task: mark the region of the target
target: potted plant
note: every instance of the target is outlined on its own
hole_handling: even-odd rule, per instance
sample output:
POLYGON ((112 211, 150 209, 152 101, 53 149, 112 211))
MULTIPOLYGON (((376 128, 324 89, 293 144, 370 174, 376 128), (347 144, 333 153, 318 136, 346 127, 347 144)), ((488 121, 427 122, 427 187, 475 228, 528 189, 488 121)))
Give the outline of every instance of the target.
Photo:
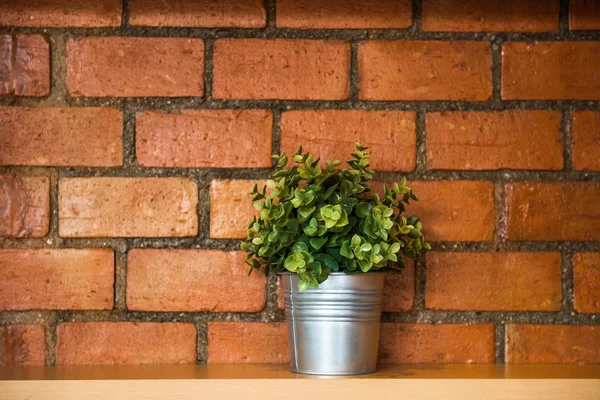
POLYGON ((252 192, 255 209, 260 210, 260 216, 252 221, 248 230, 248 240, 242 243, 242 249, 246 251, 251 273, 255 269, 261 269, 266 273, 273 270, 282 275, 286 308, 291 371, 300 373, 336 375, 359 374, 374 372, 376 367, 384 276, 384 271, 400 271, 404 266, 403 256, 415 258, 423 249, 430 249, 421 232, 421 224, 416 216, 404 217, 405 205, 418 198, 406 184, 405 178, 391 188, 384 187, 384 198, 370 192, 369 182, 375 172, 369 168, 369 155, 366 148, 356 142, 357 151, 353 153, 348 168, 340 169, 340 161, 326 162, 324 167, 308 153, 302 155, 302 146, 292 157, 295 165, 287 168, 288 158, 284 153, 274 156, 280 168, 260 191, 256 185, 252 192))

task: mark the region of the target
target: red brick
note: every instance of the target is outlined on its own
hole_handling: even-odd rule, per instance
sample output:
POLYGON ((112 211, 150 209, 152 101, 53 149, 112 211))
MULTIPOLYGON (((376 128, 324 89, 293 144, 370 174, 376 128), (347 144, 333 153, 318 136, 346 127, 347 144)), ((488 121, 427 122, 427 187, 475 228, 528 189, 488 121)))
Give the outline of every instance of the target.
POLYGON ((203 96, 204 50, 204 43, 202 39, 177 38, 118 37, 84 37, 77 39, 72 39, 67 42, 67 86, 71 95, 89 97, 97 96, 116 97, 142 97, 146 96, 165 97, 174 97, 203 96))
POLYGON ((350 43, 340 41, 289 39, 219 39, 214 42, 213 69, 213 97, 217 99, 271 99, 294 100, 343 100, 349 97, 350 43))
POLYGON ((98 167, 103 166, 122 166, 122 113, 112 108, 81 107, 69 108, 46 108, 0 107, 0 146, 3 150, 0 156, 0 165, 80 166, 98 167))
POLYGON ((563 138, 560 130, 561 120, 561 113, 557 111, 524 111, 474 112, 452 112, 430 113, 426 116, 427 152, 427 161, 428 169, 452 170, 487 170, 510 169, 563 170, 563 138))
POLYGON ((129 252, 127 271, 127 306, 129 310, 154 311, 200 311, 223 312, 257 312, 263 310, 266 300, 266 278, 264 274, 254 273, 248 278, 248 267, 245 263, 245 252, 240 251, 226 252, 218 250, 134 249, 129 252))
POLYGON ((506 203, 505 210, 507 227, 506 238, 510 240, 573 241, 587 241, 600 240, 600 226, 597 222, 600 218, 600 208, 597 201, 600 196, 600 183, 568 182, 562 183, 528 182, 516 183, 506 183, 505 188, 506 203))
POLYGON ((10 326, 0 327, 0 367, 23 365, 45 365, 45 336, 44 327, 37 325, 8 325, 10 326))
POLYGON ((198 217, 197 213, 198 195, 197 185, 190 180, 177 178, 134 178, 107 177, 103 178, 74 178, 62 179, 59 184, 59 234, 63 237, 171 237, 196 236, 198 232, 198 217))
POLYGON ((560 363, 585 364, 590 363, 595 364, 600 363, 600 326, 539 325, 508 325, 506 330, 507 335, 506 342, 506 363, 560 363))
POLYGON ((122 0, 79 0, 75 2, 70 0, 3 0, 0 4, 0 25, 5 25, 35 27, 39 26, 50 27, 88 27, 121 26, 122 0))
POLYGON ((61 323, 57 329, 56 361, 58 365, 93 365, 122 364, 191 364, 196 362, 196 330, 193 324, 185 323, 87 322, 61 323))
POLYGON ((267 110, 182 110, 177 113, 151 112, 147 111, 136 116, 136 155, 141 166, 148 166, 198 168, 270 168, 272 164, 271 156, 272 144, 272 112, 267 110))
POLYGON ((371 167, 376 170, 383 171, 411 171, 415 169, 416 145, 415 113, 406 111, 374 111, 352 110, 298 110, 283 113, 281 127, 281 149, 288 154, 293 154, 301 144, 304 150, 313 153, 315 159, 320 156, 322 160, 337 160, 344 161, 351 158, 350 153, 356 150, 355 141, 368 146, 372 154, 371 167))
POLYGON ((573 164, 576 170, 585 170, 600 171, 600 112, 594 111, 573 112, 572 132, 573 142, 573 164))
POLYGON ((243 239, 247 238, 247 229, 254 215, 259 215, 252 206, 252 196, 249 194, 255 184, 257 184, 261 190, 267 181, 261 180, 214 180, 211 182, 210 195, 210 237, 222 239, 226 238, 243 239))
POLYGON ((548 31, 557 32, 559 25, 559 0, 514 0, 492 1, 470 0, 423 0, 423 31, 466 32, 544 32, 548 31))
POLYGON ((379 363, 406 363, 410 364, 419 363, 493 363, 495 359, 494 340, 494 325, 449 325, 409 324, 382 323, 379 345, 379 363))
POLYGON ((600 42, 553 42, 504 42, 502 53, 502 99, 539 100, 600 100, 600 76, 597 72, 597 67, 600 63, 600 42))
POLYGON ((461 41, 367 41, 359 43, 358 66, 360 79, 359 88, 359 98, 367 100, 466 100, 481 101, 488 100, 492 94, 491 59, 491 47, 489 42, 461 41))
MULTIPOLYGON (((423 225, 423 232, 427 241, 493 241, 494 225, 494 188, 493 183, 484 181, 414 181, 407 184, 418 196, 420 200, 411 202, 407 209, 406 216, 415 215, 420 217, 423 225)), ((384 182, 390 187, 389 182, 376 181, 370 184, 372 191, 382 195, 384 182)))
POLYGON ((578 253, 573 257, 574 279, 574 307, 578 312, 587 313, 600 313, 600 253, 578 253))
POLYGON ((109 249, 56 249, 40 250, 18 249, 5 249, 0 251, 0 310, 26 310, 35 309, 58 310, 80 310, 93 309, 98 310, 111 309, 113 305, 114 261, 113 251, 109 249))
POLYGON ((427 270, 426 307, 430 309, 443 310, 531 311, 557 311, 561 309, 562 292, 561 269, 561 253, 483 253, 429 252, 427 256, 427 270))
POLYGON ((412 5, 410 0, 381 0, 377 1, 361 0, 331 0, 327 1, 317 0, 278 0, 277 5, 277 27, 304 29, 395 29, 409 28, 412 23, 412 5))
POLYGON ((37 177, 0 175, 0 237, 42 237, 48 234, 50 213, 49 206, 49 178, 43 176, 37 177))
POLYGON ((215 364, 222 363, 231 364, 254 363, 285 363, 289 362, 287 338, 287 331, 285 323, 239 322, 209 322, 208 329, 208 364, 215 364))
POLYGON ((138 26, 157 26, 190 27, 256 28, 264 28, 266 24, 266 13, 264 0, 221 0, 217 1, 207 0, 181 0, 174 2, 170 2, 151 0, 130 0, 130 24, 138 26))
POLYGON ((50 93, 50 78, 49 43, 46 35, 27 35, 19 34, 13 35, 5 34, 0 36, 0 95, 11 94, 19 96, 44 96, 50 93))
POLYGON ((569 28, 572 30, 600 30, 600 3, 596 0, 570 0, 569 5, 569 28))
POLYGON ((415 285, 415 273, 414 260, 405 257, 405 267, 401 274, 389 272, 385 277, 383 308, 383 312, 400 312, 409 311, 413 308, 415 285))

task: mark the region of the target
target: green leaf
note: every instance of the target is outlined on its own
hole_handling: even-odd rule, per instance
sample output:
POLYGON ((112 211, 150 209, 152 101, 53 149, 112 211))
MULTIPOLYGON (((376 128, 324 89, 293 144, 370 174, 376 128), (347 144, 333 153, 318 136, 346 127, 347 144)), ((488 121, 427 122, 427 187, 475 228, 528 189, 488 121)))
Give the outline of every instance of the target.
POLYGON ((364 218, 368 215, 370 211, 370 207, 369 203, 365 202, 361 202, 357 204, 355 211, 356 216, 360 218, 364 218))
POLYGON ((308 251, 308 247, 306 243, 299 241, 301 242, 297 242, 292 248, 292 251, 295 252, 300 252, 304 251, 306 252, 308 251))
POLYGON ((316 237, 310 239, 310 244, 314 249, 319 250, 327 243, 328 239, 329 238, 320 238, 316 237))
POLYGON ((298 212, 301 216, 305 218, 309 218, 311 214, 315 211, 316 207, 315 206, 309 207, 306 206, 298 208, 298 212))
POLYGON ((339 265, 338 263, 331 255, 327 254, 320 253, 316 255, 315 254, 315 258, 319 260, 322 265, 328 268, 332 271, 337 272, 339 269, 339 265))
POLYGON ((308 282, 303 280, 300 280, 298 284, 298 290, 301 292, 303 292, 307 290, 309 286, 308 282))
POLYGON ((344 241, 340 249, 340 254, 345 257, 349 259, 353 259, 354 258, 354 254, 350 248, 351 243, 348 241, 344 241))

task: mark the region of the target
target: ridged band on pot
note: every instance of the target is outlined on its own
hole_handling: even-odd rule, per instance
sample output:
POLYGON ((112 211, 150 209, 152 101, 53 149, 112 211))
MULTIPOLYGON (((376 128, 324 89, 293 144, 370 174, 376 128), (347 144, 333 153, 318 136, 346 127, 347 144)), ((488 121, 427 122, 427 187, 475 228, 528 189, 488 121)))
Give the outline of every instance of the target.
POLYGON ((330 375, 349 375, 375 372, 376 368, 385 273, 358 273, 350 275, 343 273, 334 273, 316 289, 309 288, 304 292, 298 291, 299 278, 296 274, 283 273, 282 277, 286 310, 286 317, 290 358, 290 370, 298 373, 330 375))

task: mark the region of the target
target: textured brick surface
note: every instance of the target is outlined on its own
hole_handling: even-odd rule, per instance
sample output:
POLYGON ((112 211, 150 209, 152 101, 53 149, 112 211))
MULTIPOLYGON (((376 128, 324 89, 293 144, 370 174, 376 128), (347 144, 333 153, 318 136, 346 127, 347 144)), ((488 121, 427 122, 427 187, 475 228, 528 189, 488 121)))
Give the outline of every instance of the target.
POLYGON ((592 183, 576 182, 568 183, 523 182, 505 184, 506 202, 505 211, 507 224, 506 237, 510 240, 581 241, 600 240, 600 226, 597 222, 600 218, 600 209, 597 205, 597 200, 600 195, 600 183, 592 183))
POLYGON ((281 150, 293 155, 301 144, 304 152, 309 151, 316 158, 321 157, 322 160, 339 160, 343 162, 350 158, 350 153, 356 150, 354 142, 359 142, 370 149, 372 154, 371 163, 372 168, 379 171, 412 171, 415 167, 416 144, 415 113, 402 111, 316 110, 299 110, 283 112, 281 126, 281 150))
POLYGON ((529 111, 475 112, 452 112, 428 113, 426 117, 427 157, 428 169, 459 170, 537 169, 544 170, 561 170, 563 166, 563 137, 560 129, 561 121, 561 113, 557 111, 529 111))
POLYGON ((204 69, 204 43, 202 39, 177 38, 117 37, 85 37, 77 39, 70 39, 67 43, 67 87, 72 96, 92 97, 97 96, 130 97, 140 97, 147 96, 166 97, 173 96, 182 97, 203 95, 204 87, 203 75, 204 69))
POLYGON ((600 362, 600 326, 539 325, 508 325, 506 329, 506 363, 574 363, 581 364, 592 363, 596 364, 600 362))
POLYGON ((48 234, 50 213, 49 187, 50 181, 49 177, 16 176, 0 175, 0 237, 42 237, 48 234))
POLYGON ((129 252, 127 270, 127 305, 129 310, 154 311, 200 311, 223 312, 257 312, 262 310, 266 301, 266 277, 260 273, 254 273, 248 278, 248 266, 244 263, 245 253, 241 251, 226 252, 218 250, 133 249, 129 252))
POLYGON ((9 325, 0 327, 0 367, 6 367, 26 365, 45 365, 45 335, 43 326, 37 325, 9 325))
POLYGON ((348 98, 349 89, 350 46, 348 42, 323 40, 281 39, 270 40, 260 39, 219 39, 214 42, 213 69, 213 97, 217 99, 274 99, 297 100, 342 100, 348 98))
POLYGON ((50 52, 48 39, 46 35, 2 34, 0 38, 0 95, 9 94, 14 94, 18 96, 44 96, 50 93, 50 52))
POLYGON ((113 305, 114 257, 113 251, 109 249, 52 249, 44 250, 14 249, 1 249, 0 254, 0 311, 12 310, 48 309, 53 310, 70 309, 74 310, 99 309, 111 309, 113 305))
POLYGON ((559 252, 531 253, 476 253, 454 252, 431 252, 427 254, 426 307, 431 309, 444 310, 537 311, 559 311, 561 307, 562 293, 561 270, 561 256, 559 252))
POLYGON ((570 0, 569 5, 569 28, 572 30, 600 30, 600 3, 596 0, 570 0))
POLYGON ((152 323, 144 322, 140 323, 128 322, 76 322, 59 324, 57 330, 56 361, 58 365, 119 364, 191 364, 196 362, 196 330, 193 324, 185 323, 152 323))
POLYGON ((359 83, 359 98, 366 100, 464 100, 481 101, 488 100, 492 95, 491 66, 491 47, 489 42, 458 41, 365 41, 359 43, 358 61, 359 83))
POLYGON ((277 5, 277 27, 305 29, 372 29, 409 28, 412 23, 412 3, 408 0, 381 0, 377 1, 363 0, 278 0, 277 5))
POLYGON ((169 237, 196 236, 198 231, 198 217, 197 213, 198 193, 197 185, 190 180, 177 178, 70 178, 61 180, 59 186, 59 234, 63 237, 169 237))
POLYGON ((573 154, 572 156, 574 168, 578 170, 583 170, 600 171, 600 112, 596 111, 584 111, 580 112, 574 112, 572 116, 572 128, 573 154))
POLYGON ((78 166, 122 166, 122 113, 112 108, 86 107, 68 108, 54 108, 0 107, 0 161, 0 165, 78 166))
POLYGON ((248 226, 257 213, 252 206, 252 197, 249 193, 256 183, 261 190, 266 181, 262 180, 212 180, 210 190, 210 237, 219 239, 230 238, 242 239, 246 238, 248 226))
POLYGON ((56 27, 98 27, 121 26, 122 0, 79 0, 75 1, 69 0, 3 0, 0 4, 0 25, 25 26, 35 27, 39 26, 56 27))
POLYGON ((600 253, 581 253, 575 254, 573 258, 574 272, 574 307, 578 312, 587 313, 600 313, 600 253))
POLYGON ((271 168, 272 130, 272 112, 265 110, 183 110, 176 113, 146 112, 136 115, 136 155, 140 165, 150 166, 197 168, 271 168))
POLYGON ((287 338, 287 331, 285 323, 241 322, 208 322, 208 364, 228 363, 285 363, 289 362, 287 338))
POLYGON ((600 63, 600 42, 505 42, 502 48, 502 99, 541 100, 596 100, 600 99, 600 76, 597 72, 597 67, 600 63))
POLYGON ((414 260, 405 257, 405 267, 401 274, 393 273, 388 273, 385 278, 383 309, 384 312, 399 312, 410 311, 413 307, 415 291, 415 271, 414 260))

